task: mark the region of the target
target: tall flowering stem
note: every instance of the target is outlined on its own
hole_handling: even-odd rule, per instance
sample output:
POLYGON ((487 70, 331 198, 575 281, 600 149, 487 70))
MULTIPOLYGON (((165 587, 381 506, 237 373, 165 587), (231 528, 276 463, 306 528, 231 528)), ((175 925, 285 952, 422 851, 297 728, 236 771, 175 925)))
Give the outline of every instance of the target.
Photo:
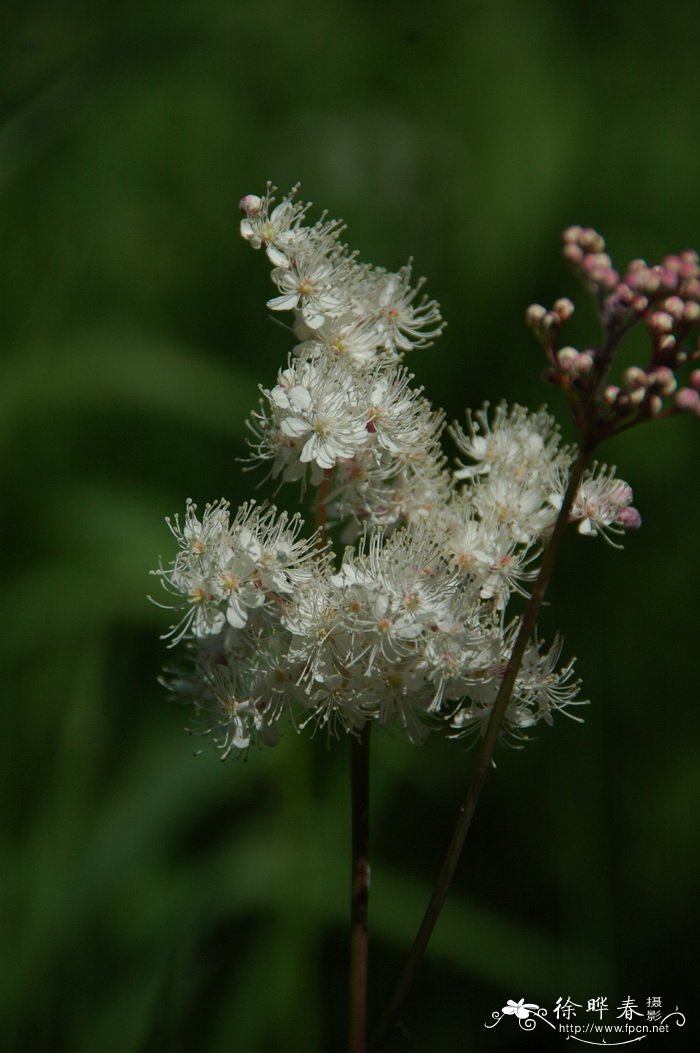
POLYGON ((366 1053, 367 1042, 368 936, 368 908, 370 879, 369 844, 370 733, 372 724, 366 723, 356 736, 351 736, 352 865, 351 874, 349 1015, 349 1053, 366 1053))
POLYGON ((516 639, 496 698, 465 797, 460 807, 457 820, 430 899, 415 939, 389 1001, 373 1035, 370 1049, 380 1048, 399 1012, 410 989, 446 900, 449 890, 494 752, 528 643, 533 632, 569 520, 570 513, 593 449, 591 444, 583 443, 571 468, 567 488, 552 534, 544 552, 541 567, 522 618, 516 639))
POLYGON ((561 346, 560 335, 575 306, 563 297, 550 308, 534 303, 526 315, 548 359, 545 376, 566 398, 579 434, 579 450, 561 444, 558 426, 545 409, 485 405, 449 430, 462 458, 451 471, 443 447, 444 414, 433 408, 403 363, 405 356, 428 347, 444 328, 438 304, 424 296, 408 264, 395 273, 361 262, 342 240, 343 224, 324 215, 313 224, 293 191, 277 203, 271 186, 263 196, 247 194, 241 201, 241 234, 252 248, 265 251, 277 293, 267 303, 272 312, 291 312, 296 344, 250 417, 250 460, 266 467, 268 478, 316 492, 314 533, 306 535, 302 518, 253 500, 232 511, 225 499, 206 505, 202 512, 189 500, 183 516, 168 521, 178 552, 156 570, 175 618, 165 637, 181 656, 162 679, 174 698, 194 703, 191 732, 209 737, 224 758, 278 742, 280 723, 350 736, 352 819, 352 876, 350 963, 350 1053, 366 1053, 367 1043, 370 727, 398 727, 415 746, 440 727, 449 738, 479 737, 478 759, 428 908, 374 1042, 380 1044, 400 1009, 444 903, 498 739, 526 741, 532 728, 583 706, 571 659, 560 667, 561 639, 546 649, 533 631, 567 524, 575 522, 579 535, 613 540, 641 525, 630 486, 610 466, 586 466, 599 442, 636 424, 684 413, 700 417, 700 349, 688 340, 700 320, 700 258, 688 249, 653 266, 635 259, 621 276, 613 267, 602 237, 590 228, 570 227, 564 233, 564 255, 595 297, 605 338, 598 347, 561 346), (611 384, 612 358, 623 336, 640 322, 652 337, 649 359, 611 384), (328 540, 331 533, 346 544, 336 560, 328 540), (521 617, 508 613, 519 596, 527 603, 521 617))

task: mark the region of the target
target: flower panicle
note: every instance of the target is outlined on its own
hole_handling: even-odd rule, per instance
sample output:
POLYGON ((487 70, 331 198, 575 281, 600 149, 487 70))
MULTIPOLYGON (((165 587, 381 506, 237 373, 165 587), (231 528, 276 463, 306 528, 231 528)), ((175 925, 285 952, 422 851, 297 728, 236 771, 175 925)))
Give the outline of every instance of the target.
MULTIPOLYGON (((295 344, 249 420, 251 465, 265 464, 270 479, 317 489, 317 531, 306 531, 300 514, 290 515, 269 504, 249 500, 234 512, 224 498, 199 509, 189 500, 183 515, 167 520, 177 552, 155 571, 176 617, 164 637, 183 657, 163 677, 172 696, 195 705, 191 732, 213 740, 223 758, 277 742, 283 718, 297 730, 357 734, 367 722, 400 727, 414 744, 436 727, 457 738, 483 735, 508 669, 520 620, 512 611, 536 589, 542 554, 557 523, 577 456, 545 408, 531 413, 521 405, 487 404, 449 430, 460 457, 452 471, 443 450, 444 414, 434 409, 402 362, 404 353, 430 345, 445 328, 438 305, 423 295, 423 279, 413 282, 411 261, 396 273, 361 262, 343 241, 344 224, 324 214, 314 223, 296 188, 279 200, 270 184, 264 194, 241 199, 241 236, 268 256, 277 293, 267 302, 271 312, 292 312, 295 344), (345 541, 345 550, 334 558, 328 536, 345 541)), ((584 441, 591 450, 603 436, 649 416, 697 410, 700 370, 691 371, 687 386, 676 387, 676 372, 697 356, 687 342, 700 310, 700 267, 692 252, 665 258, 657 268, 635 260, 621 277, 596 231, 576 227, 564 232, 564 255, 595 295, 605 332, 600 346, 582 350, 560 345, 560 332, 574 311, 573 302, 561 297, 550 310, 533 304, 527 318, 545 347, 550 378, 566 392, 584 441), (628 369, 614 391, 608 373, 617 342, 639 320, 653 337, 650 363, 628 369)), ((535 639, 526 646, 506 711, 502 736, 517 744, 559 712, 578 720, 579 686, 557 636, 549 649, 535 639)), ((618 548, 620 536, 642 524, 629 487, 612 468, 596 462, 582 476, 567 518, 583 537, 599 537, 618 548)))

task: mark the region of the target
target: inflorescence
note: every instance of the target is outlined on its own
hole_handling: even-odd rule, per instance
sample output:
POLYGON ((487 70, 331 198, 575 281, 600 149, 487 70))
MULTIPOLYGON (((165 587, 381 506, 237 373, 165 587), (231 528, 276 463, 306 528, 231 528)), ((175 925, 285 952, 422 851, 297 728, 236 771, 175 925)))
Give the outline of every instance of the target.
MULTIPOLYGON (((486 406, 449 430, 462 458, 451 472, 442 447, 444 423, 402 363, 406 354, 429 345, 444 330, 439 308, 413 281, 409 265, 395 274, 360 262, 341 240, 343 225, 324 216, 312 225, 294 191, 277 204, 270 186, 265 195, 243 197, 241 235, 252 247, 266 251, 277 292, 267 303, 272 312, 291 311, 297 344, 250 419, 250 457, 280 483, 295 482, 316 490, 316 528, 304 537, 302 519, 250 501, 232 514, 225 500, 208 505, 201 513, 188 501, 184 519, 169 523, 179 549, 174 559, 157 570, 177 617, 168 635, 185 657, 164 679, 174 696, 194 702, 197 714, 192 730, 211 735, 223 757, 256 744, 275 744, 283 716, 296 727, 356 733, 367 721, 400 726, 414 743, 439 726, 453 738, 480 733, 490 716, 520 621, 508 611, 513 597, 526 597, 562 503, 575 451, 562 444, 556 424, 544 408, 532 414, 520 406, 486 406), (328 539, 330 529, 348 544, 336 557, 328 539)), ((692 357, 682 343, 700 313, 700 273, 693 253, 667 258, 658 269, 636 261, 620 280, 596 232, 577 227, 565 232, 565 254, 595 293, 607 336, 600 350, 559 347, 559 330, 574 309, 569 300, 559 300, 550 311, 535 304, 527 313, 548 354, 550 378, 566 390, 582 434, 589 442, 644 417, 698 409, 698 372, 678 391, 673 385, 675 371, 692 357), (606 378, 612 351, 623 332, 642 319, 653 337, 649 367, 628 371, 618 388, 606 378)), ((582 704, 571 661, 560 666, 561 639, 548 648, 535 639, 526 650, 504 721, 504 736, 518 741, 539 721, 582 704)), ((605 465, 595 464, 584 476, 570 515, 581 534, 609 540, 641 524, 630 487, 605 465)))

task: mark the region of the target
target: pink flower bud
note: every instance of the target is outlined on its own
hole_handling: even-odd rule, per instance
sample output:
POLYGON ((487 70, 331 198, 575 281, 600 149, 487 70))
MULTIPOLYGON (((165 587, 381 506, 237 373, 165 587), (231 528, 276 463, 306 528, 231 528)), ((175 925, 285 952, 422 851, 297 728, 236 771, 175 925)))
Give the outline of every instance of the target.
POLYGON ((625 384, 630 388, 642 388, 646 387, 647 381, 647 375, 644 370, 635 366, 633 366, 624 371, 624 378, 625 384))
POLYGON ((575 366, 576 373, 580 375, 587 375, 593 367, 594 363, 594 356, 588 351, 579 353, 575 366))
POLYGON ((605 248, 605 242, 601 235, 592 228, 588 227, 583 229, 580 234, 578 240, 579 245, 585 250, 590 253, 602 253, 605 248))
POLYGON ((560 298, 553 304, 553 310, 560 318, 562 322, 566 321, 573 315, 575 308, 573 302, 567 298, 560 298))
POLYGON ((684 301, 678 296, 673 296, 665 299, 663 303, 663 307, 666 312, 671 315, 674 320, 677 321, 682 317, 684 306, 684 301))
POLYGON ((583 250, 576 244, 572 242, 567 242, 564 247, 563 252, 564 258, 570 263, 574 265, 579 265, 584 257, 583 250))
POLYGON ((697 390, 700 390, 700 369, 698 370, 693 370, 690 375, 689 380, 691 387, 697 390))
POLYGON ((567 346, 560 349, 556 355, 557 363, 562 371, 566 373, 570 373, 574 371, 575 365, 579 357, 579 353, 575 348, 567 346))
POLYGON ((542 322, 547 312, 544 306, 537 304, 532 304, 527 308, 526 315, 527 324, 534 328, 538 327, 542 322))
POLYGON ((262 199, 256 195, 251 194, 243 196, 238 204, 241 211, 248 216, 255 216, 259 215, 263 204, 262 199))
POLYGON ((649 324, 653 331, 658 334, 669 333, 673 330, 674 321, 672 316, 666 312, 662 311, 654 311, 649 318, 649 324))
POLYGON ((627 530, 635 530, 640 528, 642 521, 640 512, 632 506, 621 509, 616 518, 616 523, 627 530))
POLYGON ((656 368, 653 375, 654 379, 654 383, 661 395, 670 395, 677 388, 677 383, 672 370, 664 366, 656 368))
POLYGON ((675 403, 676 409, 682 412, 691 412, 696 413, 700 407, 700 393, 692 388, 684 387, 677 392, 675 398, 675 403))
POLYGON ((609 405, 614 405, 620 395, 620 388, 614 385, 608 385, 604 391, 604 401, 609 405))

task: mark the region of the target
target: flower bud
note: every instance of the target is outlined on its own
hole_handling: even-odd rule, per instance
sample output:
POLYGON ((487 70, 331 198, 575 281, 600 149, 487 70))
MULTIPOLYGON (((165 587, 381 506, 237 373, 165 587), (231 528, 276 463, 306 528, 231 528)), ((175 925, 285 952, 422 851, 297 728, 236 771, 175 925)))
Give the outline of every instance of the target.
POLYGON ((661 395, 671 395, 676 389, 677 383, 672 370, 665 366, 661 366, 656 369, 652 375, 654 384, 661 395))
POLYGON ((240 211, 251 218, 259 215, 261 211, 263 203, 262 199, 258 196, 253 194, 249 194, 240 199, 239 206, 240 211))
POLYGON ((575 365, 579 357, 579 353, 575 348, 567 346, 560 349, 556 355, 557 363, 562 371, 566 373, 570 373, 574 371, 575 365))
POLYGON ((527 308, 526 315, 527 324, 534 328, 538 327, 542 322, 547 312, 545 307, 539 304, 532 304, 527 308))
POLYGON ((577 374, 582 375, 587 375, 592 370, 595 360, 593 354, 587 350, 579 354, 575 366, 577 374))
POLYGON ((573 302, 567 298, 560 298, 553 304, 553 311, 558 315, 562 322, 566 321, 573 315, 575 308, 573 302))
POLYGON ((649 324, 652 331, 658 334, 669 333, 672 331, 674 324, 674 319, 669 313, 662 311, 654 311, 649 317, 649 324))
POLYGON ((676 409, 682 412, 690 412, 697 413, 700 406, 700 393, 692 388, 684 387, 677 392, 674 400, 676 409))
POLYGON ((640 528, 642 522, 641 515, 637 509, 632 506, 628 506, 620 510, 615 520, 616 523, 627 530, 635 530, 640 528))
POLYGON ((627 387, 636 389, 639 388, 645 389, 647 382, 647 375, 644 370, 635 366, 633 366, 624 371, 624 380, 627 387))
POLYGON ((574 265, 579 265, 584 257, 584 252, 578 245, 572 242, 567 242, 564 247, 563 252, 564 258, 570 263, 574 265))
POLYGON ((663 307, 666 312, 671 315, 674 320, 677 321, 682 317, 684 308, 684 301, 678 296, 673 296, 665 299, 663 303, 663 307))

